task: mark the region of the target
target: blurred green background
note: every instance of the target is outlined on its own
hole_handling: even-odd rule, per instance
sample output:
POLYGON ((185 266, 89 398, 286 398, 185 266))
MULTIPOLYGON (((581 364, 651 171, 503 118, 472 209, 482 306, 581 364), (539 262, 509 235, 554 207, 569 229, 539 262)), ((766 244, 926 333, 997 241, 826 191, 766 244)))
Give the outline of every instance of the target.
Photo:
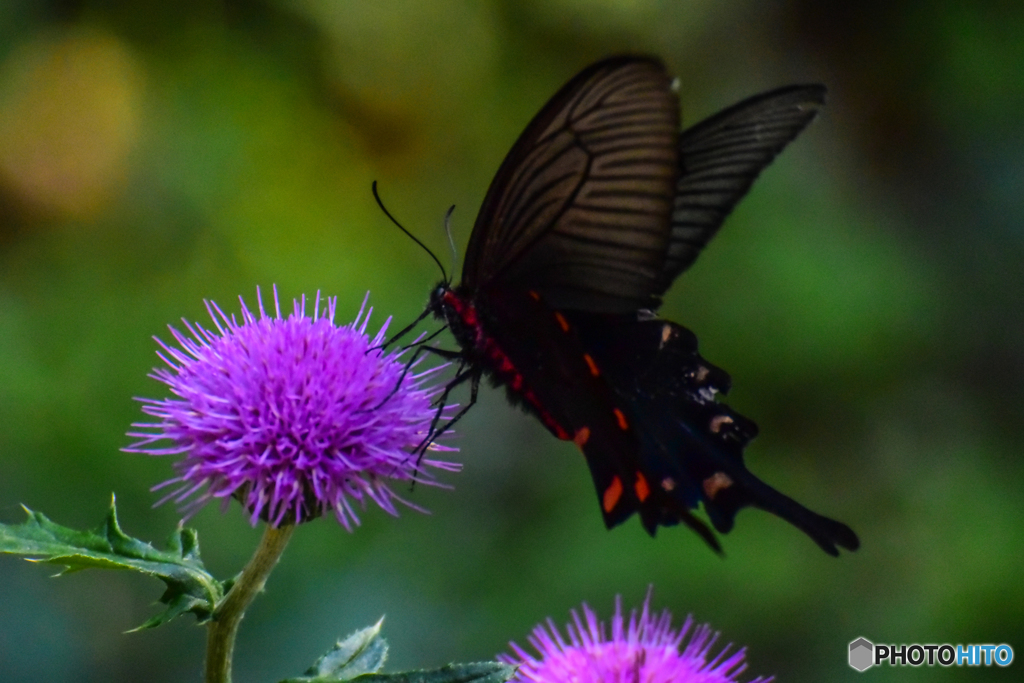
MULTIPOLYGON (((146 374, 157 362, 153 337, 181 318, 205 321, 204 297, 237 311, 237 298, 276 284, 285 298, 322 291, 338 297, 342 320, 354 314, 367 289, 378 312, 404 324, 421 310, 438 275, 432 262, 380 214, 369 191, 375 178, 391 211, 448 262, 441 217, 453 202, 456 239, 463 246, 490 178, 520 130, 557 87, 590 61, 620 51, 658 53, 679 77, 686 125, 753 93, 793 82, 825 82, 831 95, 824 114, 764 175, 693 269, 678 280, 662 312, 699 333, 703 355, 734 375, 730 405, 759 422, 762 434, 747 451, 748 465, 763 479, 811 508, 850 524, 862 537, 862 549, 835 561, 792 527, 760 511, 743 511, 718 558, 686 529, 665 529, 652 541, 634 519, 610 533, 603 528, 588 474, 572 444, 560 443, 490 389, 459 427, 464 474, 448 476, 454 492, 418 487, 412 497, 433 515, 368 513, 354 535, 325 520, 303 527, 241 629, 235 679, 268 682, 300 672, 337 637, 386 615, 392 669, 490 658, 550 614, 560 625, 582 600, 609 616, 616 593, 634 606, 653 583, 655 606, 712 623, 726 641, 749 645, 749 674, 776 674, 779 681, 859 680, 846 663, 847 643, 859 636, 886 643, 1009 643, 1024 657, 1024 468, 1020 456, 1024 408, 1024 4, 943 0, 857 3, 600 0, 264 1, 4 0, 0 13, 0 521, 21 522, 20 502, 70 526, 95 526, 116 490, 127 532, 161 542, 179 517, 170 506, 152 510, 149 487, 170 477, 170 460, 120 453, 130 423, 142 415, 132 397, 165 395, 146 374)), ((124 634, 152 614, 160 586, 132 575, 84 573, 52 581, 51 569, 0 556, 0 681, 199 681, 205 631, 188 618, 153 632, 124 634)), ((223 577, 241 568, 259 537, 234 507, 226 516, 211 507, 194 518, 209 566, 223 577)), ((1020 660, 1007 669, 875 669, 864 680, 1019 680, 1020 660)))

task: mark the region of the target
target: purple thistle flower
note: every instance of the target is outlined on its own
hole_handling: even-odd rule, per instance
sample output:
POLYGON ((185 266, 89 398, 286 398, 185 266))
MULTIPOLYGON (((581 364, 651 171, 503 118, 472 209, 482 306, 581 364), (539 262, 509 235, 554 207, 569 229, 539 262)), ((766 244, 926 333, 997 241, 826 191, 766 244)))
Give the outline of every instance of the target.
MULTIPOLYGON (((275 315, 266 314, 257 288, 258 316, 249 311, 241 297, 241 324, 210 301, 206 304, 216 330, 208 330, 183 320, 188 335, 169 327, 179 349, 157 339, 166 368, 157 368, 150 376, 168 385, 175 397, 161 400, 141 399, 143 412, 160 420, 132 425, 148 431, 128 433, 139 440, 124 451, 157 455, 184 455, 174 465, 178 476, 153 488, 174 487, 158 504, 174 499, 188 518, 212 499, 222 499, 224 507, 235 497, 249 512, 253 526, 259 518, 274 526, 308 521, 330 510, 348 531, 360 522, 352 503, 357 502, 365 509, 367 498, 397 517, 396 501, 420 510, 391 491, 387 480, 404 480, 437 485, 428 468, 458 472, 460 464, 420 457, 414 452, 426 436, 437 410, 430 404, 441 388, 425 381, 440 368, 403 375, 406 366, 395 355, 372 349, 382 343, 390 318, 371 340, 366 331, 370 315, 365 301, 354 322, 340 327, 334 323, 336 298, 328 298, 322 311, 318 292, 311 315, 306 315, 306 297, 294 302, 292 314, 283 319, 275 287, 275 315), (154 444, 163 440, 173 442, 163 447, 154 444)), ((433 444, 432 450, 455 450, 433 444)))
MULTIPOLYGON (((692 630, 694 620, 689 616, 678 631, 671 627, 671 614, 666 610, 656 616, 649 612, 650 592, 639 614, 632 610, 627 624, 623 617, 620 598, 616 597, 616 609, 611 621, 611 638, 607 636, 605 625, 584 602, 582 619, 576 610, 571 610, 572 620, 567 626, 568 643, 562 636, 554 622, 550 619, 535 628, 527 640, 538 653, 536 657, 514 643, 509 643, 514 655, 499 655, 498 660, 520 666, 512 682, 525 683, 736 683, 736 677, 746 670, 745 648, 729 654, 730 644, 709 660, 710 651, 719 637, 706 623, 692 630)), ((774 679, 758 677, 749 683, 769 683, 774 679)))

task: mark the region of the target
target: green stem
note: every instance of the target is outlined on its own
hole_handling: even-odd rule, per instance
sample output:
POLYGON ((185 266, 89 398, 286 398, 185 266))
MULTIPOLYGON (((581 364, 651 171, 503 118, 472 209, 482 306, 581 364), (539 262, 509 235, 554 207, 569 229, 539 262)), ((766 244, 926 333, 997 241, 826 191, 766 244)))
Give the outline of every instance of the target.
POLYGON ((262 591, 267 578, 278 561, 295 529, 295 525, 288 525, 275 529, 268 525, 256 551, 226 596, 216 608, 208 629, 205 675, 205 683, 231 683, 232 656, 238 627, 246 609, 258 593, 262 591))

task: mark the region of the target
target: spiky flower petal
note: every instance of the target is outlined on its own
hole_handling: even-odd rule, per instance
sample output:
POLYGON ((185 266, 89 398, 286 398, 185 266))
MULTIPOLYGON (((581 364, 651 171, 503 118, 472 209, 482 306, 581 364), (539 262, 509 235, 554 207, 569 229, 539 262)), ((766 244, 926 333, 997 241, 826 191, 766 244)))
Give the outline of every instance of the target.
MULTIPOLYGON (((576 610, 571 611, 572 620, 567 626, 568 642, 551 619, 535 628, 527 640, 538 654, 531 654, 513 642, 510 646, 514 655, 499 655, 500 660, 520 667, 513 681, 536 683, 736 683, 736 677, 746 669, 744 648, 729 654, 730 645, 711 657, 711 650, 719 636, 706 624, 693 628, 693 620, 689 616, 678 631, 672 628, 670 613, 666 610, 655 616, 649 611, 650 593, 638 614, 634 608, 625 622, 621 607, 621 599, 617 598, 609 637, 606 626, 584 602, 582 618, 576 610)), ((768 683, 774 679, 758 677, 749 683, 768 683)))
POLYGON ((212 499, 238 499, 249 513, 252 525, 260 518, 274 526, 307 521, 331 510, 346 530, 360 523, 353 503, 365 508, 368 498, 392 515, 398 515, 395 500, 415 508, 388 488, 389 479, 435 484, 430 468, 457 472, 459 464, 419 456, 414 450, 424 441, 437 410, 430 403, 441 388, 426 381, 437 369, 419 372, 377 348, 382 342, 390 318, 372 339, 366 333, 370 315, 364 304, 353 324, 334 324, 336 299, 329 298, 322 310, 319 293, 308 316, 305 297, 293 303, 293 313, 283 318, 275 289, 273 316, 266 313, 258 293, 258 316, 241 301, 241 322, 223 312, 215 303, 206 302, 215 330, 183 321, 188 334, 170 328, 177 347, 160 341, 158 354, 168 367, 155 369, 151 376, 167 385, 175 397, 161 400, 141 399, 144 412, 160 421, 132 425, 147 431, 128 433, 139 440, 124 450, 153 455, 180 455, 174 478, 154 488, 174 487, 160 503, 174 499, 189 516, 212 499))

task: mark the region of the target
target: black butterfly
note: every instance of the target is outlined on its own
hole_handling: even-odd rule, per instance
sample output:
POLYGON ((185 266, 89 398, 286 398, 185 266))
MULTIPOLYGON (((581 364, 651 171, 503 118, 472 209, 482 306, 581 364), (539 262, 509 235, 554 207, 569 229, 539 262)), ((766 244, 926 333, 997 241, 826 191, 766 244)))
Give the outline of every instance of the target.
POLYGON ((447 390, 470 380, 471 398, 456 420, 474 403, 482 374, 506 388, 510 401, 536 416, 558 439, 571 440, 585 453, 605 522, 610 529, 638 511, 645 529, 653 536, 658 526, 685 523, 718 551, 716 536, 689 511, 702 503, 716 531, 729 532, 738 509, 750 505, 772 512, 805 532, 829 554, 858 548, 858 538, 848 526, 814 513, 765 484, 745 468, 742 450, 758 432, 755 424, 714 399, 729 390, 730 376, 698 355, 696 336, 684 327, 655 317, 664 290, 692 263, 763 168, 817 115, 826 91, 821 85, 790 86, 750 98, 680 133, 677 97, 663 64, 655 58, 624 56, 593 63, 565 85, 532 120, 504 160, 486 195, 469 242, 460 285, 453 287, 447 277, 433 290, 427 310, 449 326, 462 350, 445 354, 462 364, 447 390))

